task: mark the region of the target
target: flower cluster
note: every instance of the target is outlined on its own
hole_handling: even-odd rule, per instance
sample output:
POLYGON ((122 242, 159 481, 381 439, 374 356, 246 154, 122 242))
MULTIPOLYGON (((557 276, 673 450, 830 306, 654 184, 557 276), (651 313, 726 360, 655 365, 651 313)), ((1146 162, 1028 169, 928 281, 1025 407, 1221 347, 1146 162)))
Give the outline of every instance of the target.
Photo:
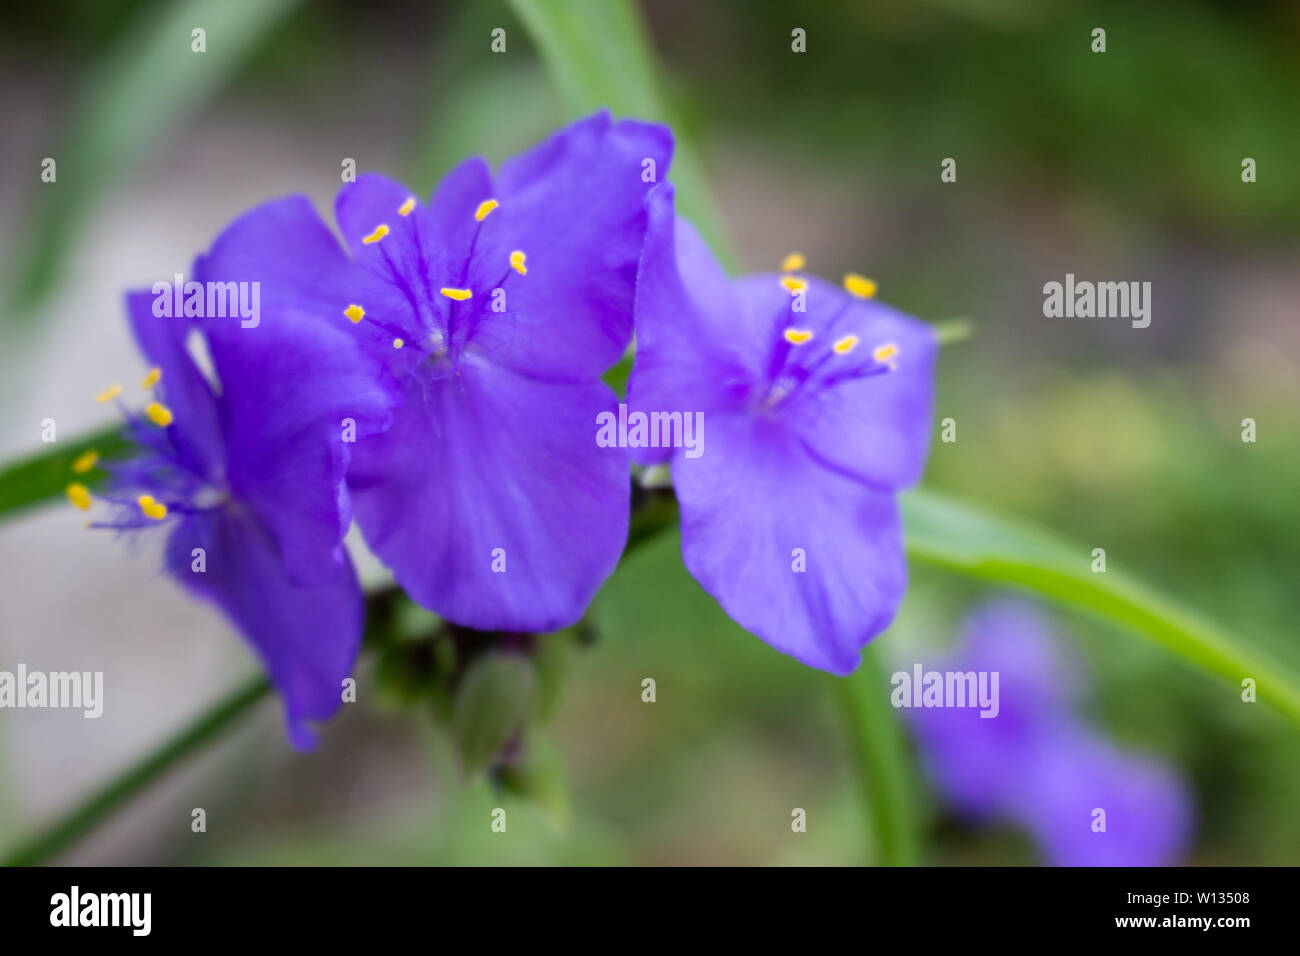
MULTIPOLYGON (((639 338, 628 406, 651 415, 678 409, 708 423, 709 444, 673 458, 687 567, 737 621, 781 651, 837 674, 854 669, 861 646, 889 624, 906 586, 896 491, 919 479, 928 443, 935 340, 926 326, 872 301, 872 283, 850 275, 841 288, 801 275, 801 256, 786 261, 783 273, 728 281, 690 225, 676 216, 667 173, 674 144, 667 128, 599 113, 575 123, 493 172, 478 158, 455 167, 427 201, 390 179, 372 173, 344 186, 333 209, 341 244, 304 196, 268 202, 235 220, 191 269, 199 286, 252 287, 261 314, 242 322, 152 304, 145 291, 127 297, 131 326, 149 365, 154 400, 140 415, 123 406, 136 455, 107 465, 112 518, 99 524, 122 529, 167 525, 166 567, 183 585, 220 608, 252 642, 283 697, 292 741, 310 744, 308 724, 334 712, 360 642, 364 602, 342 540, 354 517, 369 546, 412 599, 462 628, 544 632, 574 623, 619 560, 628 532, 631 462, 622 443, 597 440, 596 424, 626 413, 600 376, 639 338)), ((92 504, 84 485, 68 491, 79 508, 92 504)), ((644 450, 647 464, 674 455, 663 447, 644 450)))

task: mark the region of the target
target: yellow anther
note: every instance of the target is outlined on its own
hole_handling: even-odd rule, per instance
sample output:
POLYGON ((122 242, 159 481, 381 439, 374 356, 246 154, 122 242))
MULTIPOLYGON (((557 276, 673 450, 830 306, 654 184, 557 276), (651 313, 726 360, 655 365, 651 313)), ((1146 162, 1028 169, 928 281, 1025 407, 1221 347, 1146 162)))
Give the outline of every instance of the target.
POLYGON ((360 306, 356 304, 350 304, 342 313, 354 324, 359 322, 364 318, 365 314, 364 309, 360 306))
POLYGON ((889 362, 899 354, 899 349, 894 343, 887 343, 877 347, 873 352, 873 357, 877 362, 884 363, 889 362))
POLYGON ((509 260, 511 267, 515 269, 520 275, 525 275, 527 271, 525 263, 525 253, 516 249, 510 253, 509 260))
POLYGON ((784 332, 784 337, 787 342, 796 345, 804 344, 813 338, 813 331, 804 329, 787 328, 784 332))
POLYGON ((150 370, 142 381, 141 388, 146 389, 152 388, 161 379, 162 373, 160 368, 155 367, 150 370))
POLYGON ((795 276, 788 275, 781 277, 780 282, 783 287, 793 294, 803 290, 807 288, 808 284, 806 280, 795 276))
POLYGON ((494 210, 499 207, 499 202, 495 199, 488 199, 481 202, 477 208, 475 214, 475 219, 481 222, 494 210))
POLYGON ((850 352, 859 344, 859 339, 856 335, 848 334, 836 341, 833 345, 834 352, 842 355, 850 352))
POLYGON ((168 408, 160 403, 155 402, 148 405, 145 410, 146 415, 157 425, 161 427, 167 427, 173 420, 173 414, 168 408))
POLYGON ((440 293, 444 296, 451 299, 459 301, 463 301, 470 298, 472 294, 471 290, 444 287, 440 289, 440 293))
POLYGON ((804 255, 798 252, 791 252, 781 261, 780 268, 782 272, 792 272, 801 270, 805 267, 806 263, 804 255))
POLYGON ((67 496, 73 505, 78 509, 82 511, 88 510, 91 505, 91 497, 87 489, 84 485, 77 483, 72 483, 67 486, 66 491, 67 496))
POLYGON ((404 340, 400 338, 395 338, 392 343, 393 347, 396 349, 400 349, 404 347, 404 340))
POLYGON ((845 274, 843 282, 844 288, 851 294, 860 298, 871 298, 876 294, 877 284, 872 280, 854 273, 845 274))
POLYGON ((377 243, 389 233, 389 227, 385 224, 380 224, 375 228, 373 232, 362 239, 363 244, 370 244, 377 243))
POLYGON ((399 207, 398 211, 400 215, 405 216, 409 215, 414 210, 417 201, 415 197, 413 196, 407 198, 403 204, 399 207))
POLYGON ((96 464, 99 459, 98 452, 92 449, 85 452, 76 458, 72 464, 71 469, 75 474, 83 474, 91 470, 96 464))
POLYGON ((157 501, 151 496, 146 494, 138 497, 137 501, 141 511, 146 517, 155 520, 162 520, 166 515, 168 510, 165 504, 157 501))
POLYGON ((114 384, 100 393, 95 397, 95 401, 102 404, 110 401, 118 396, 122 390, 120 385, 114 384))

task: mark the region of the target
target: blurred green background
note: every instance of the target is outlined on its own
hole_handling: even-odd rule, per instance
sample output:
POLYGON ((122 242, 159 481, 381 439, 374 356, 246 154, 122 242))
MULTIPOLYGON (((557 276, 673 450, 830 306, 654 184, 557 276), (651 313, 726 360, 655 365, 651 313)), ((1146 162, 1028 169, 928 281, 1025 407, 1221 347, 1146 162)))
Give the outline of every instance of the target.
MULTIPOLYGON (((660 101, 699 161, 691 200, 743 271, 769 269, 796 248, 822 276, 858 271, 878 279, 883 300, 926 319, 973 318, 976 336, 943 351, 936 416, 957 419, 958 442, 934 444, 925 485, 1037 520, 1108 554, 1108 561, 1221 620, 1234 636, 1296 666, 1300 591, 1300 123, 1300 7, 1291 3, 1033 3, 1028 0, 943 0, 906 4, 654 0, 634 7, 650 31, 660 101), (1064 276, 1153 282, 1153 323, 1141 331, 1122 321, 1044 319, 1041 287, 1064 276), (807 30, 807 54, 790 52, 792 28, 807 30), (1092 28, 1107 29, 1107 53, 1090 52, 1092 28), (939 182, 944 157, 957 159, 957 183, 939 182), (1258 182, 1241 182, 1242 158, 1257 160, 1258 182), (1242 418, 1258 422, 1258 442, 1240 441, 1242 418)), ((495 2, 88 3, 10 8, 1 40, 3 129, 0 367, 5 383, 4 458, 34 451, 45 414, 69 437, 107 422, 88 396, 136 367, 118 305, 123 289, 179 270, 237 212, 274 195, 305 191, 328 210, 343 158, 402 177, 421 194, 465 154, 503 159, 564 121, 571 104, 541 63, 516 6, 495 2), (44 156, 58 158, 58 184, 39 182, 44 156), (207 54, 191 53, 190 28, 206 27, 207 54), (491 53, 491 30, 506 29, 507 53, 491 53)), ((273 706, 61 859, 102 863, 862 863, 874 858, 828 677, 781 656, 734 626, 683 570, 675 533, 633 555, 591 608, 591 643, 569 648, 558 711, 536 744, 561 771, 541 803, 462 784, 446 730, 385 701, 371 679, 307 756, 289 752, 273 706), (508 841, 486 826, 493 806, 510 809, 508 841), (790 808, 808 809, 808 833, 790 833, 790 808), (191 807, 208 812, 208 833, 190 833, 191 807), (656 678, 658 702, 641 703, 642 678, 656 678)), ((0 665, 101 667, 121 701, 94 724, 51 712, 6 712, 0 720, 0 843, 29 832, 237 682, 251 659, 213 616, 155 577, 148 555, 128 564, 112 541, 87 542, 78 518, 55 507, 0 527, 0 665)), ((1174 763, 1192 785, 1199 819, 1192 864, 1300 864, 1300 735, 1292 725, 1162 651, 1088 619, 1058 614, 1092 669, 1089 718, 1120 743, 1174 763)), ((917 565, 899 622, 881 638, 885 661, 915 661, 917 648, 945 642, 986 587, 917 565)), ((925 863, 1033 863, 1035 849, 1016 831, 963 826, 917 781, 925 863)))

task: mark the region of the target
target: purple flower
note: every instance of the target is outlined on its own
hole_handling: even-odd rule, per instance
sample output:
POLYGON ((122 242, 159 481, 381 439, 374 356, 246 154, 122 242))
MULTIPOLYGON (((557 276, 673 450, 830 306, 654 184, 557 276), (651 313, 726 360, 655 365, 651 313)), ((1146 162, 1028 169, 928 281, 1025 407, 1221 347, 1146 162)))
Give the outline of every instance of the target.
POLYGON ((971 617, 953 654, 926 667, 941 672, 999 673, 997 716, 981 717, 978 708, 949 706, 908 709, 927 770, 947 802, 962 816, 979 821, 1016 823, 1028 831, 1052 865, 1162 865, 1178 861, 1191 836, 1191 806, 1184 785, 1172 771, 1149 759, 1121 751, 1078 719, 1070 703, 1076 692, 1077 663, 1064 660, 1049 623, 1036 609, 1021 602, 1005 600, 988 603, 971 617))
POLYGON ((261 281, 263 307, 293 309, 350 333, 381 370, 392 404, 391 428, 356 444, 348 476, 356 517, 368 542, 412 598, 456 623, 479 629, 543 631, 573 623, 616 564, 627 534, 629 485, 626 457, 596 446, 595 416, 614 407, 614 395, 599 379, 630 341, 637 260, 645 233, 645 192, 666 172, 673 143, 666 127, 612 119, 603 112, 573 124, 491 174, 483 159, 468 159, 449 174, 426 204, 397 182, 370 173, 341 189, 334 208, 349 253, 340 248, 305 198, 286 199, 256 208, 228 230, 209 256, 208 267, 223 277, 261 281))
POLYGON ((642 462, 670 461, 680 507, 684 562, 694 577, 741 626, 808 665, 845 675, 857 667, 861 648, 891 622, 906 587, 906 569, 895 492, 919 480, 928 448, 936 341, 928 327, 870 299, 872 284, 856 276, 846 277, 844 290, 817 279, 767 274, 729 280, 692 226, 674 215, 671 186, 664 184, 648 200, 649 220, 636 301, 637 358, 628 389, 631 413, 702 412, 707 440, 689 456, 681 448, 642 449, 642 462))
MULTIPOLYGON (((326 720, 340 705, 342 680, 349 675, 359 646, 364 610, 359 583, 341 541, 350 521, 343 481, 349 446, 342 438, 341 419, 351 417, 362 434, 384 426, 387 398, 360 362, 351 335, 312 316, 284 311, 263 314, 255 327, 243 328, 238 318, 202 319, 156 315, 152 294, 137 291, 127 296, 128 316, 138 344, 153 368, 143 382, 155 398, 140 416, 127 410, 126 432, 139 451, 133 458, 104 464, 111 476, 104 498, 115 508, 115 520, 95 525, 131 531, 158 526, 167 529, 164 566, 187 589, 218 607, 248 638, 284 699, 288 732, 295 747, 306 748, 315 740, 305 722, 326 720), (186 348, 190 337, 204 340, 216 380, 207 379, 186 348)), ((70 494, 79 505, 89 506, 84 488, 70 494)), ((121 392, 116 386, 100 398, 106 400, 121 392)))

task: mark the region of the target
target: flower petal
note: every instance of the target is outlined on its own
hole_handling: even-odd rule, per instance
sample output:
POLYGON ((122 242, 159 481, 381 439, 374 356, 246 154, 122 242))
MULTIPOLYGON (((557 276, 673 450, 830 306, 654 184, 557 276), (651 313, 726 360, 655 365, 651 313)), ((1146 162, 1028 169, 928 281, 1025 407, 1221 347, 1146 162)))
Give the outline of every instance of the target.
MULTIPOLYGON (((223 231, 207 254, 196 261, 194 271, 198 281, 257 282, 261 313, 266 314, 285 309, 311 313, 378 344, 389 346, 392 335, 379 327, 374 320, 410 327, 415 313, 410 302, 393 283, 351 260, 305 196, 293 196, 264 203, 244 214, 223 231), (353 303, 361 306, 372 321, 352 325, 344 313, 353 303)), ((216 319, 207 324, 240 326, 240 321, 216 319)))
POLYGON ((485 200, 494 198, 495 188, 490 168, 481 157, 472 157, 461 162, 440 181, 430 200, 429 207, 433 221, 451 260, 461 266, 467 266, 474 237, 481 227, 474 215, 485 200))
POLYGON ((393 246, 385 241, 401 223, 411 222, 409 216, 415 212, 414 208, 404 215, 401 211, 405 202, 414 195, 408 188, 396 181, 377 173, 364 173, 355 180, 342 186, 335 199, 335 217, 346 243, 354 256, 379 252, 393 246), (380 226, 384 226, 385 238, 374 239, 380 226))
POLYGON ((614 408, 614 397, 603 384, 545 384, 486 363, 461 362, 456 373, 429 382, 412 382, 388 432, 362 441, 355 450, 348 479, 357 518, 369 544, 413 599, 458 624, 485 630, 546 631, 574 623, 616 564, 627 536, 629 485, 626 455, 619 449, 596 446, 597 413, 614 408))
POLYGON ((505 312, 480 311, 473 341, 494 360, 538 379, 572 382, 595 379, 619 358, 630 340, 637 263, 645 235, 645 196, 655 183, 643 180, 653 160, 656 180, 666 177, 672 150, 672 135, 666 127, 629 120, 614 123, 605 111, 572 124, 533 149, 505 163, 496 178, 494 197, 501 203, 484 221, 475 245, 469 285, 485 299, 497 287, 505 292, 505 312), (511 265, 511 252, 524 252, 527 272, 522 276, 511 265))
POLYGON ((210 384, 187 351, 186 338, 193 330, 193 321, 184 317, 156 316, 153 312, 154 293, 135 290, 126 296, 127 315, 136 341, 150 364, 157 367, 162 373, 156 387, 162 401, 173 412, 174 424, 169 428, 168 437, 185 462, 198 474, 213 474, 220 471, 225 458, 217 401, 210 384))
POLYGON ((683 556, 688 570, 739 624, 777 649, 809 665, 842 675, 856 669, 861 648, 892 621, 907 584, 899 514, 892 496, 878 492, 821 466, 806 453, 796 436, 779 423, 746 415, 706 417, 707 439, 699 458, 689 459, 679 452, 673 462, 673 474, 682 513, 683 556), (801 551, 806 570, 796 570, 801 551))
POLYGON ((281 309, 265 314, 256 328, 226 326, 209 334, 209 347, 221 385, 226 435, 229 489, 234 497, 251 508, 277 541, 291 581, 300 585, 315 585, 334 576, 350 516, 341 495, 350 450, 355 442, 386 427, 394 386, 376 360, 364 351, 349 330, 313 314, 281 309))
POLYGON ((351 563, 344 557, 333 580, 313 588, 297 588, 289 581, 274 541, 249 514, 229 510, 186 515, 170 535, 167 548, 167 567, 183 586, 218 607, 246 637, 263 662, 285 704, 288 733, 295 747, 306 750, 315 739, 305 722, 328 719, 340 707, 342 680, 349 676, 359 648, 364 612, 363 598, 351 563), (193 571, 194 548, 204 548, 205 571, 193 571))
MULTIPOLYGON (((953 651, 919 660, 925 671, 985 674, 996 708, 996 716, 981 717, 982 707, 908 707, 905 714, 916 733, 927 768, 947 800, 966 816, 981 818, 1024 818, 1024 809, 1038 801, 1042 763, 1057 743, 1072 737, 1074 722, 1071 704, 1079 683, 1077 662, 1070 660, 1046 617, 1036 606, 1017 599, 1003 598, 984 602, 966 621, 953 651), (991 674, 998 674, 997 691, 992 691, 991 674)), ((914 696, 923 693, 912 684, 914 696)))
MULTIPOLYGON (((742 309, 729 280, 694 227, 674 213, 672 185, 665 184, 655 189, 647 200, 648 222, 646 239, 638 274, 636 309, 637 353, 628 388, 628 409, 650 413, 656 411, 698 411, 706 414, 740 409, 746 401, 766 350, 761 339, 736 326, 742 309)), ((649 464, 669 459, 668 449, 638 449, 637 460, 649 464)))
POLYGON ((1050 863, 1059 866, 1161 866, 1178 863, 1191 835, 1192 811, 1186 791, 1178 777, 1160 764, 1119 750, 1082 727, 1045 748, 1035 771, 1034 801, 1022 811, 1050 863), (1104 811, 1104 830, 1095 828, 1101 819, 1097 811, 1104 811))
POLYGON ((429 205, 420 203, 406 186, 379 174, 367 173, 342 187, 335 200, 335 215, 340 229, 356 261, 393 290, 398 290, 409 307, 424 319, 418 326, 408 326, 409 331, 426 330, 435 324, 431 318, 447 305, 436 293, 437 287, 452 284, 454 274, 464 275, 466 252, 450 237, 441 232, 436 214, 429 205))

